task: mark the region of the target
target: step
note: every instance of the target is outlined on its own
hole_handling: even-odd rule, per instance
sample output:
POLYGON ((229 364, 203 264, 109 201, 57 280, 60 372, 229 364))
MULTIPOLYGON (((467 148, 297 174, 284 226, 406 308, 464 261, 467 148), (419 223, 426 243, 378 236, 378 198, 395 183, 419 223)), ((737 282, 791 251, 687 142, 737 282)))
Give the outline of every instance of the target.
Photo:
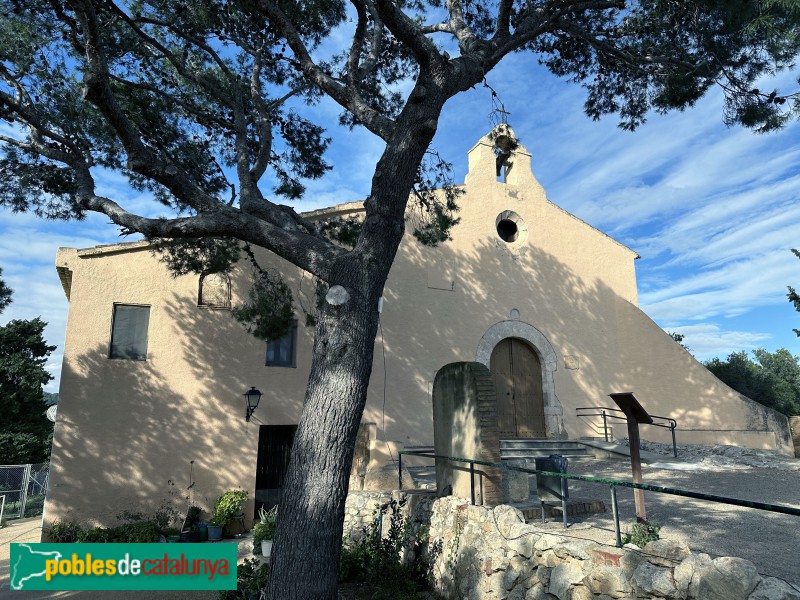
POLYGON ((501 460, 527 459, 532 461, 537 458, 547 458, 554 454, 570 459, 587 458, 595 458, 593 454, 580 451, 568 452, 549 452, 541 453, 529 451, 501 451, 501 460))
MULTIPOLYGON (((568 517, 572 517, 582 515, 605 513, 606 509, 604 502, 597 500, 585 500, 578 499, 567 501, 567 513, 568 517)), ((527 523, 538 523, 541 519, 541 514, 542 506, 537 502, 532 502, 511 504, 521 511, 527 523)), ((545 517, 548 519, 561 519, 563 511, 561 504, 549 504, 544 507, 545 511, 545 517)))
POLYGON ((584 445, 579 442, 571 440, 553 440, 547 439, 543 440, 533 439, 502 439, 500 443, 501 448, 578 448, 576 449, 584 448, 584 445))
POLYGON ((546 455, 552 454, 573 453, 584 453, 588 451, 585 445, 568 446, 563 446, 555 445, 543 446, 501 446, 501 452, 533 452, 546 455))
POLYGON ((555 455, 586 458, 593 457, 584 444, 571 440, 533 439, 506 439, 501 441, 501 455, 504 459, 521 458, 526 458, 530 459, 555 455))

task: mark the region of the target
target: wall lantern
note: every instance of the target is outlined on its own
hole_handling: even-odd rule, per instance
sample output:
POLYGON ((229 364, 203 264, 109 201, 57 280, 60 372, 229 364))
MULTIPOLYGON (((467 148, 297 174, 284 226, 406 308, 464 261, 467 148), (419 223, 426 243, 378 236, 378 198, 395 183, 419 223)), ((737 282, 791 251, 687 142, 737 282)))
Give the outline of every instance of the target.
POLYGON ((244 394, 246 401, 246 422, 249 422, 253 413, 257 407, 262 396, 262 394, 259 390, 253 387, 244 394))

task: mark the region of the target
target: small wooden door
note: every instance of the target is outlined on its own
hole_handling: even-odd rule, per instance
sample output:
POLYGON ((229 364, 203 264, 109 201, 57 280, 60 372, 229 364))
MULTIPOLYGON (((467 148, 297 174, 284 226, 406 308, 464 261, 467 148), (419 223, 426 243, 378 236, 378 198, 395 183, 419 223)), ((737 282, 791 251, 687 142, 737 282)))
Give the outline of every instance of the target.
POLYGON ((492 353, 490 361, 490 368, 495 381, 497 400, 497 409, 499 430, 501 437, 518 437, 541 438, 546 437, 544 421, 544 403, 542 389, 541 363, 534 349, 523 341, 515 338, 506 338, 496 345, 492 353))
POLYGON ((268 509, 279 503, 282 488, 288 465, 292 445, 297 427, 296 425, 262 425, 259 429, 259 442, 256 478, 256 497, 255 508, 257 517, 259 508, 263 507, 268 509))

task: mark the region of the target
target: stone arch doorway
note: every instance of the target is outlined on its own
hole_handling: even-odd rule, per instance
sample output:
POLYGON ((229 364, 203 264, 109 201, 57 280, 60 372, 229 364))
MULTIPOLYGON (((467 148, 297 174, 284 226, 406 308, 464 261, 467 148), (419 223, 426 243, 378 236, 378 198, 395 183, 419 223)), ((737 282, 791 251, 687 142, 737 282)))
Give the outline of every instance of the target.
POLYGON ((490 369, 496 390, 498 428, 501 437, 524 438, 545 438, 546 434, 541 362, 534 349, 526 342, 518 338, 505 338, 494 347, 490 359, 490 369))
POLYGON ((553 439, 565 439, 566 435, 563 424, 563 410, 555 392, 554 374, 558 363, 555 351, 545 335, 534 326, 521 320, 519 313, 516 309, 511 311, 511 319, 498 322, 488 328, 479 341, 476 351, 476 361, 490 368, 492 353, 497 345, 506 338, 514 338, 526 342, 534 351, 539 360, 542 385, 542 394, 544 407, 545 437, 553 439))

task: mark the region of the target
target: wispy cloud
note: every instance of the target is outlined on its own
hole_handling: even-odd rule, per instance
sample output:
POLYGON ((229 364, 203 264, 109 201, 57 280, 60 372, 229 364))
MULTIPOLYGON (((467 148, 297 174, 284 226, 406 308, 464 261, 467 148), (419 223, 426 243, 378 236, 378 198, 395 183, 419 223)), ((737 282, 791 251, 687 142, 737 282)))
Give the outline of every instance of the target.
POLYGON ((688 346, 693 355, 699 360, 706 360, 713 357, 726 356, 734 351, 745 350, 751 350, 759 347, 770 338, 770 334, 748 331, 726 331, 713 324, 701 324, 697 325, 680 325, 666 328, 672 331, 676 331, 684 335, 683 343, 688 346))
POLYGON ((787 282, 793 281, 797 273, 796 259, 788 253, 769 253, 754 257, 750 260, 726 263, 719 268, 695 273, 679 275, 671 285, 641 295, 640 302, 648 314, 656 320, 702 320, 721 316, 725 317, 736 316, 763 305, 786 302, 785 293, 787 282))

